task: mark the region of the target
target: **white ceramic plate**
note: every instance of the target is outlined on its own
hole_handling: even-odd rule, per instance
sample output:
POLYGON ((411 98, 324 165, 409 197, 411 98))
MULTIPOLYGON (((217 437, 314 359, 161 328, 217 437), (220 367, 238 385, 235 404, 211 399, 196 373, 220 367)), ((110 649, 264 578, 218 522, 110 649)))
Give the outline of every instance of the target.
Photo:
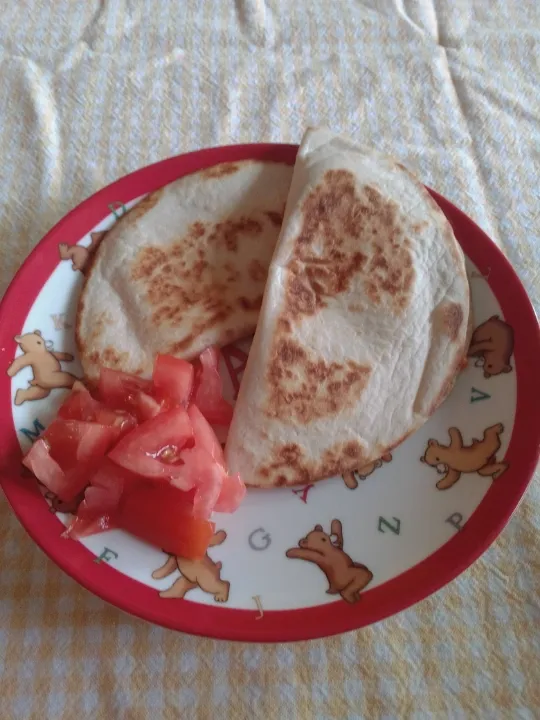
MULTIPOLYGON (((38 400, 42 353, 65 353, 56 359, 63 372, 81 376, 74 340, 75 312, 85 261, 92 251, 92 233, 109 228, 118 216, 147 193, 187 173, 222 162, 250 158, 295 162, 296 146, 256 145, 213 149, 171 159, 132 174, 96 194, 73 211, 44 238, 14 280, 0 308, 0 401, 3 410, 0 431, 1 482, 13 508, 32 537, 58 565, 89 589, 119 607, 148 620, 182 631, 239 640, 280 641, 318 637, 357 628, 399 611, 440 588, 473 562, 496 537, 520 500, 537 463, 540 429, 536 399, 540 394, 540 375, 535 366, 540 355, 539 326, 524 290, 508 262, 477 226, 447 201, 435 194, 467 256, 479 356, 471 359, 449 398, 426 425, 371 469, 296 489, 250 490, 240 509, 232 515, 216 514, 216 544, 209 549, 210 568, 203 582, 187 591, 176 562, 170 575, 156 580, 152 574, 167 562, 165 553, 117 529, 77 541, 61 538, 62 527, 69 519, 52 496, 43 497, 35 480, 21 472, 20 457, 54 416, 68 390, 54 388, 38 400), (339 528, 340 523, 343 548, 332 546, 322 568, 308 549, 324 547, 324 537, 339 528), (475 444, 468 470, 456 478, 453 468, 462 461, 461 448, 475 444), (357 566, 339 570, 345 552, 357 566), (328 567, 338 575, 329 594, 328 567), (37 330, 47 342, 39 347, 37 330)), ((222 373, 230 399, 235 398, 250 342, 243 341, 224 349, 222 373)))

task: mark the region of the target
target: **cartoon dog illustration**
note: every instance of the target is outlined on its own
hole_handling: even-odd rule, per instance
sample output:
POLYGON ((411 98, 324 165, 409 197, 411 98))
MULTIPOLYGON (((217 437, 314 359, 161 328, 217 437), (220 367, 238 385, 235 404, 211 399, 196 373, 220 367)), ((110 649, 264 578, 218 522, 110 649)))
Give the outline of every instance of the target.
POLYGON ((356 489, 358 486, 358 482, 357 477, 363 481, 377 469, 382 467, 383 463, 388 463, 392 461, 392 454, 387 453, 379 459, 355 471, 349 471, 344 473, 342 477, 346 486, 350 489, 356 489))
POLYGON ((18 389, 15 398, 15 405, 20 405, 26 401, 36 400, 47 397, 52 389, 72 387, 77 378, 70 373, 62 370, 59 360, 74 361, 74 356, 68 353, 54 351, 48 348, 40 330, 35 330, 34 332, 15 336, 14 340, 19 344, 24 354, 15 358, 7 370, 8 377, 12 377, 25 367, 30 366, 33 372, 33 377, 27 389, 18 389))
MULTIPOLYGON (((204 591, 213 595, 216 602, 227 602, 229 594, 230 583, 221 579, 220 574, 222 563, 213 561, 207 554, 203 558, 196 560, 187 559, 179 556, 170 555, 164 565, 152 573, 153 579, 163 579, 178 569, 182 576, 176 580, 170 588, 158 594, 163 598, 183 598, 188 591, 197 587, 204 591)), ((209 543, 210 548, 221 544, 225 541, 227 534, 223 529, 215 533, 209 543)))
POLYGON ((482 476, 490 476, 497 480, 508 468, 508 464, 504 462, 497 462, 495 456, 501 445, 500 436, 504 429, 503 424, 499 423, 486 429, 482 441, 474 438, 470 446, 464 446, 461 433, 455 426, 449 429, 450 445, 442 445, 434 439, 430 439, 424 456, 420 458, 422 462, 436 468, 438 473, 445 476, 435 484, 439 490, 444 490, 453 486, 460 478, 462 473, 477 473, 482 476))
POLYGON ((91 232, 91 244, 87 247, 79 245, 70 245, 63 243, 59 243, 59 255, 62 260, 72 260, 72 270, 79 271, 84 274, 88 269, 91 256, 95 253, 107 231, 91 232))
POLYGON ((488 378, 503 373, 509 373, 512 369, 510 362, 514 347, 514 334, 511 326, 495 315, 474 329, 468 353, 468 357, 477 357, 476 366, 484 366, 484 377, 488 378))
POLYGON ((294 559, 299 559, 315 563, 325 574, 329 583, 328 594, 340 594, 343 599, 350 603, 356 603, 360 598, 360 593, 369 583, 374 576, 367 567, 352 560, 343 550, 343 540, 342 523, 337 519, 333 519, 331 525, 331 535, 326 534, 321 525, 316 525, 314 529, 298 542, 298 546, 287 550, 286 557, 294 559))

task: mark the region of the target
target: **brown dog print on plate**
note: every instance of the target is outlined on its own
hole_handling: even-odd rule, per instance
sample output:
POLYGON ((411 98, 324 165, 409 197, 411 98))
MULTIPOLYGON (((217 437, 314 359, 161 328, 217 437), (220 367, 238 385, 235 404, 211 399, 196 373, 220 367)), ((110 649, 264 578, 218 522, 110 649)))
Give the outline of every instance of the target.
MULTIPOLYGON (((206 552, 204 557, 197 560, 187 559, 180 556, 170 555, 164 565, 152 573, 153 579, 163 579, 178 569, 182 576, 176 580, 170 588, 158 594, 163 598, 183 598, 187 592, 197 587, 206 592, 213 595, 216 602, 227 602, 229 594, 230 583, 221 579, 220 574, 222 563, 213 561, 206 552)), ((216 532, 210 540, 209 547, 220 545, 224 542, 227 536, 224 529, 216 532)))
POLYGON ((391 453, 386 453, 379 459, 357 470, 345 472, 342 477, 346 486, 350 489, 356 489, 358 486, 358 479, 365 480, 378 468, 382 467, 383 463, 388 463, 392 461, 392 457, 391 453))
POLYGON ((54 351, 45 341, 40 330, 36 331, 13 337, 25 354, 15 358, 7 369, 8 376, 13 377, 24 368, 30 366, 34 375, 27 389, 19 388, 15 396, 15 405, 20 405, 26 401, 36 400, 47 397, 53 389, 66 388, 71 389, 77 378, 69 372, 63 371, 60 362, 61 360, 70 362, 74 360, 74 356, 68 353, 54 351))
POLYGON ((320 525, 316 525, 314 529, 299 541, 298 546, 287 550, 286 557, 293 559, 299 559, 314 563, 324 572, 329 583, 328 594, 340 594, 343 599, 350 603, 356 603, 360 598, 360 594, 373 578, 371 571, 364 565, 355 562, 343 551, 343 534, 341 521, 335 518, 331 524, 331 533, 327 534, 320 525))
POLYGON ((495 315, 474 329, 468 353, 468 357, 478 357, 476 365, 484 367, 484 377, 489 378, 504 373, 509 373, 512 369, 510 361, 514 348, 514 335, 512 327, 495 315))
POLYGON ((88 269, 91 256, 95 253, 107 231, 98 231, 90 234, 91 238, 90 246, 86 247, 81 245, 69 245, 66 243, 60 243, 58 247, 59 249, 59 255, 61 260, 72 260, 72 270, 85 274, 88 269))
POLYGON ((496 461, 496 454, 501 447, 500 436, 504 429, 503 424, 499 423, 487 428, 484 432, 482 441, 473 437, 471 445, 465 447, 461 433, 456 427, 449 428, 450 444, 445 446, 433 439, 429 440, 424 457, 420 458, 422 462, 436 468, 438 473, 445 476, 435 485, 440 490, 444 490, 453 486, 460 478, 463 473, 477 473, 482 476, 490 476, 497 480, 508 468, 508 463, 496 461))

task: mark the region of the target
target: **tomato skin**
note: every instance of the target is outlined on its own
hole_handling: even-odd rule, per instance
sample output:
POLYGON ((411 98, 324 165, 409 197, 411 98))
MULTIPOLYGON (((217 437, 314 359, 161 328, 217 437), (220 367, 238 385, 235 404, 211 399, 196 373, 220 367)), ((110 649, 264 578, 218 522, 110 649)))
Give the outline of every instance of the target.
POLYGON ((222 447, 212 428, 199 409, 196 405, 192 404, 187 410, 193 429, 195 445, 202 448, 207 451, 214 460, 216 462, 223 467, 225 467, 225 461, 222 447))
POLYGON ((192 364, 184 360, 177 358, 170 355, 158 354, 155 361, 152 377, 155 389, 157 394, 170 398, 183 407, 187 407, 193 389, 194 373, 194 369, 192 364))
POLYGON ((172 408, 141 424, 130 432, 119 441, 109 454, 110 458, 120 466, 135 473, 149 478, 166 479, 171 476, 175 466, 160 459, 165 451, 170 450, 171 455, 176 456, 193 438, 193 432, 187 412, 181 408, 172 408))
POLYGON ((246 487, 239 474, 232 475, 228 475, 224 478, 219 497, 214 507, 214 511, 218 512, 231 513, 235 511, 240 505, 247 492, 246 487))
POLYGON ((140 392, 151 394, 152 390, 152 383, 150 380, 126 373, 108 368, 101 367, 98 388, 99 399, 108 407, 114 410, 122 410, 135 415, 137 408, 136 395, 140 392))
POLYGON ((116 428, 89 422, 58 418, 50 425, 42 436, 34 444, 23 460, 23 464, 30 469, 41 482, 64 502, 69 502, 79 494, 88 483, 89 478, 103 457, 117 438, 116 428))
POLYGON ((214 524, 206 520, 194 518, 191 513, 193 505, 192 495, 181 491, 167 484, 158 484, 149 482, 131 485, 126 489, 114 518, 119 527, 156 546, 161 548, 167 553, 191 559, 197 559, 204 556, 214 531, 214 524))
POLYGON ((87 421, 95 421, 97 410, 101 407, 101 403, 93 398, 91 394, 81 382, 76 381, 72 390, 59 409, 58 414, 59 418, 87 421))
POLYGON ((60 408, 57 416, 66 420, 76 420, 88 422, 95 422, 101 425, 107 425, 116 428, 117 436, 120 437, 137 424, 134 416, 126 412, 119 410, 113 410, 97 400, 93 398, 91 394, 81 382, 77 381, 74 385, 73 389, 60 408))
POLYGON ((195 387, 192 400, 210 424, 229 426, 232 418, 233 408, 222 396, 222 381, 218 370, 219 353, 216 347, 209 347, 204 350, 199 357, 200 367, 195 383, 195 387))
POLYGON ((94 518, 82 518, 78 516, 74 517, 71 522, 62 535, 62 537, 70 538, 77 540, 118 527, 110 515, 105 515, 94 518))
POLYGON ((120 467, 107 458, 103 458, 100 464, 89 479, 89 484, 85 491, 83 499, 77 510, 77 516, 82 519, 92 519, 113 513, 118 506, 123 493, 126 486, 140 481, 139 477, 120 467))
POLYGON ((44 439, 40 438, 34 442, 34 443, 22 461, 23 465, 28 468, 43 485, 62 500, 69 501, 78 494, 74 492, 70 498, 69 493, 65 479, 65 475, 61 467, 51 456, 49 452, 49 447, 44 439))
POLYGON ((162 406, 156 399, 147 393, 138 390, 133 397, 133 406, 137 419, 141 422, 152 419, 162 411, 162 406))

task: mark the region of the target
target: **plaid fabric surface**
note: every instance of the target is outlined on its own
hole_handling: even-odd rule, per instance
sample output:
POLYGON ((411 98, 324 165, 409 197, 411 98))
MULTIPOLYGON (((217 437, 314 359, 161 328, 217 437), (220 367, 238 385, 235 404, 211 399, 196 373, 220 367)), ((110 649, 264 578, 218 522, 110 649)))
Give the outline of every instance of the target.
MULTIPOLYGON (((6 4, 0 16, 0 295, 31 248, 72 207, 110 181, 147 163, 204 146, 253 141, 298 142, 307 124, 326 124, 400 157, 420 177, 468 213, 505 250, 538 308, 540 299, 540 258, 538 177, 540 154, 540 4, 531 0, 396 1, 324 0, 187 0, 182 3, 111 0, 75 2, 36 0, 6 4)), ((401 615, 369 629, 329 640, 272 647, 225 643, 187 637, 137 621, 90 595, 54 566, 28 538, 1 497, 0 503, 0 717, 7 720, 29 718, 265 718, 370 719, 395 718, 539 718, 540 712, 540 492, 537 480, 499 540, 472 568, 443 591, 401 615)))

